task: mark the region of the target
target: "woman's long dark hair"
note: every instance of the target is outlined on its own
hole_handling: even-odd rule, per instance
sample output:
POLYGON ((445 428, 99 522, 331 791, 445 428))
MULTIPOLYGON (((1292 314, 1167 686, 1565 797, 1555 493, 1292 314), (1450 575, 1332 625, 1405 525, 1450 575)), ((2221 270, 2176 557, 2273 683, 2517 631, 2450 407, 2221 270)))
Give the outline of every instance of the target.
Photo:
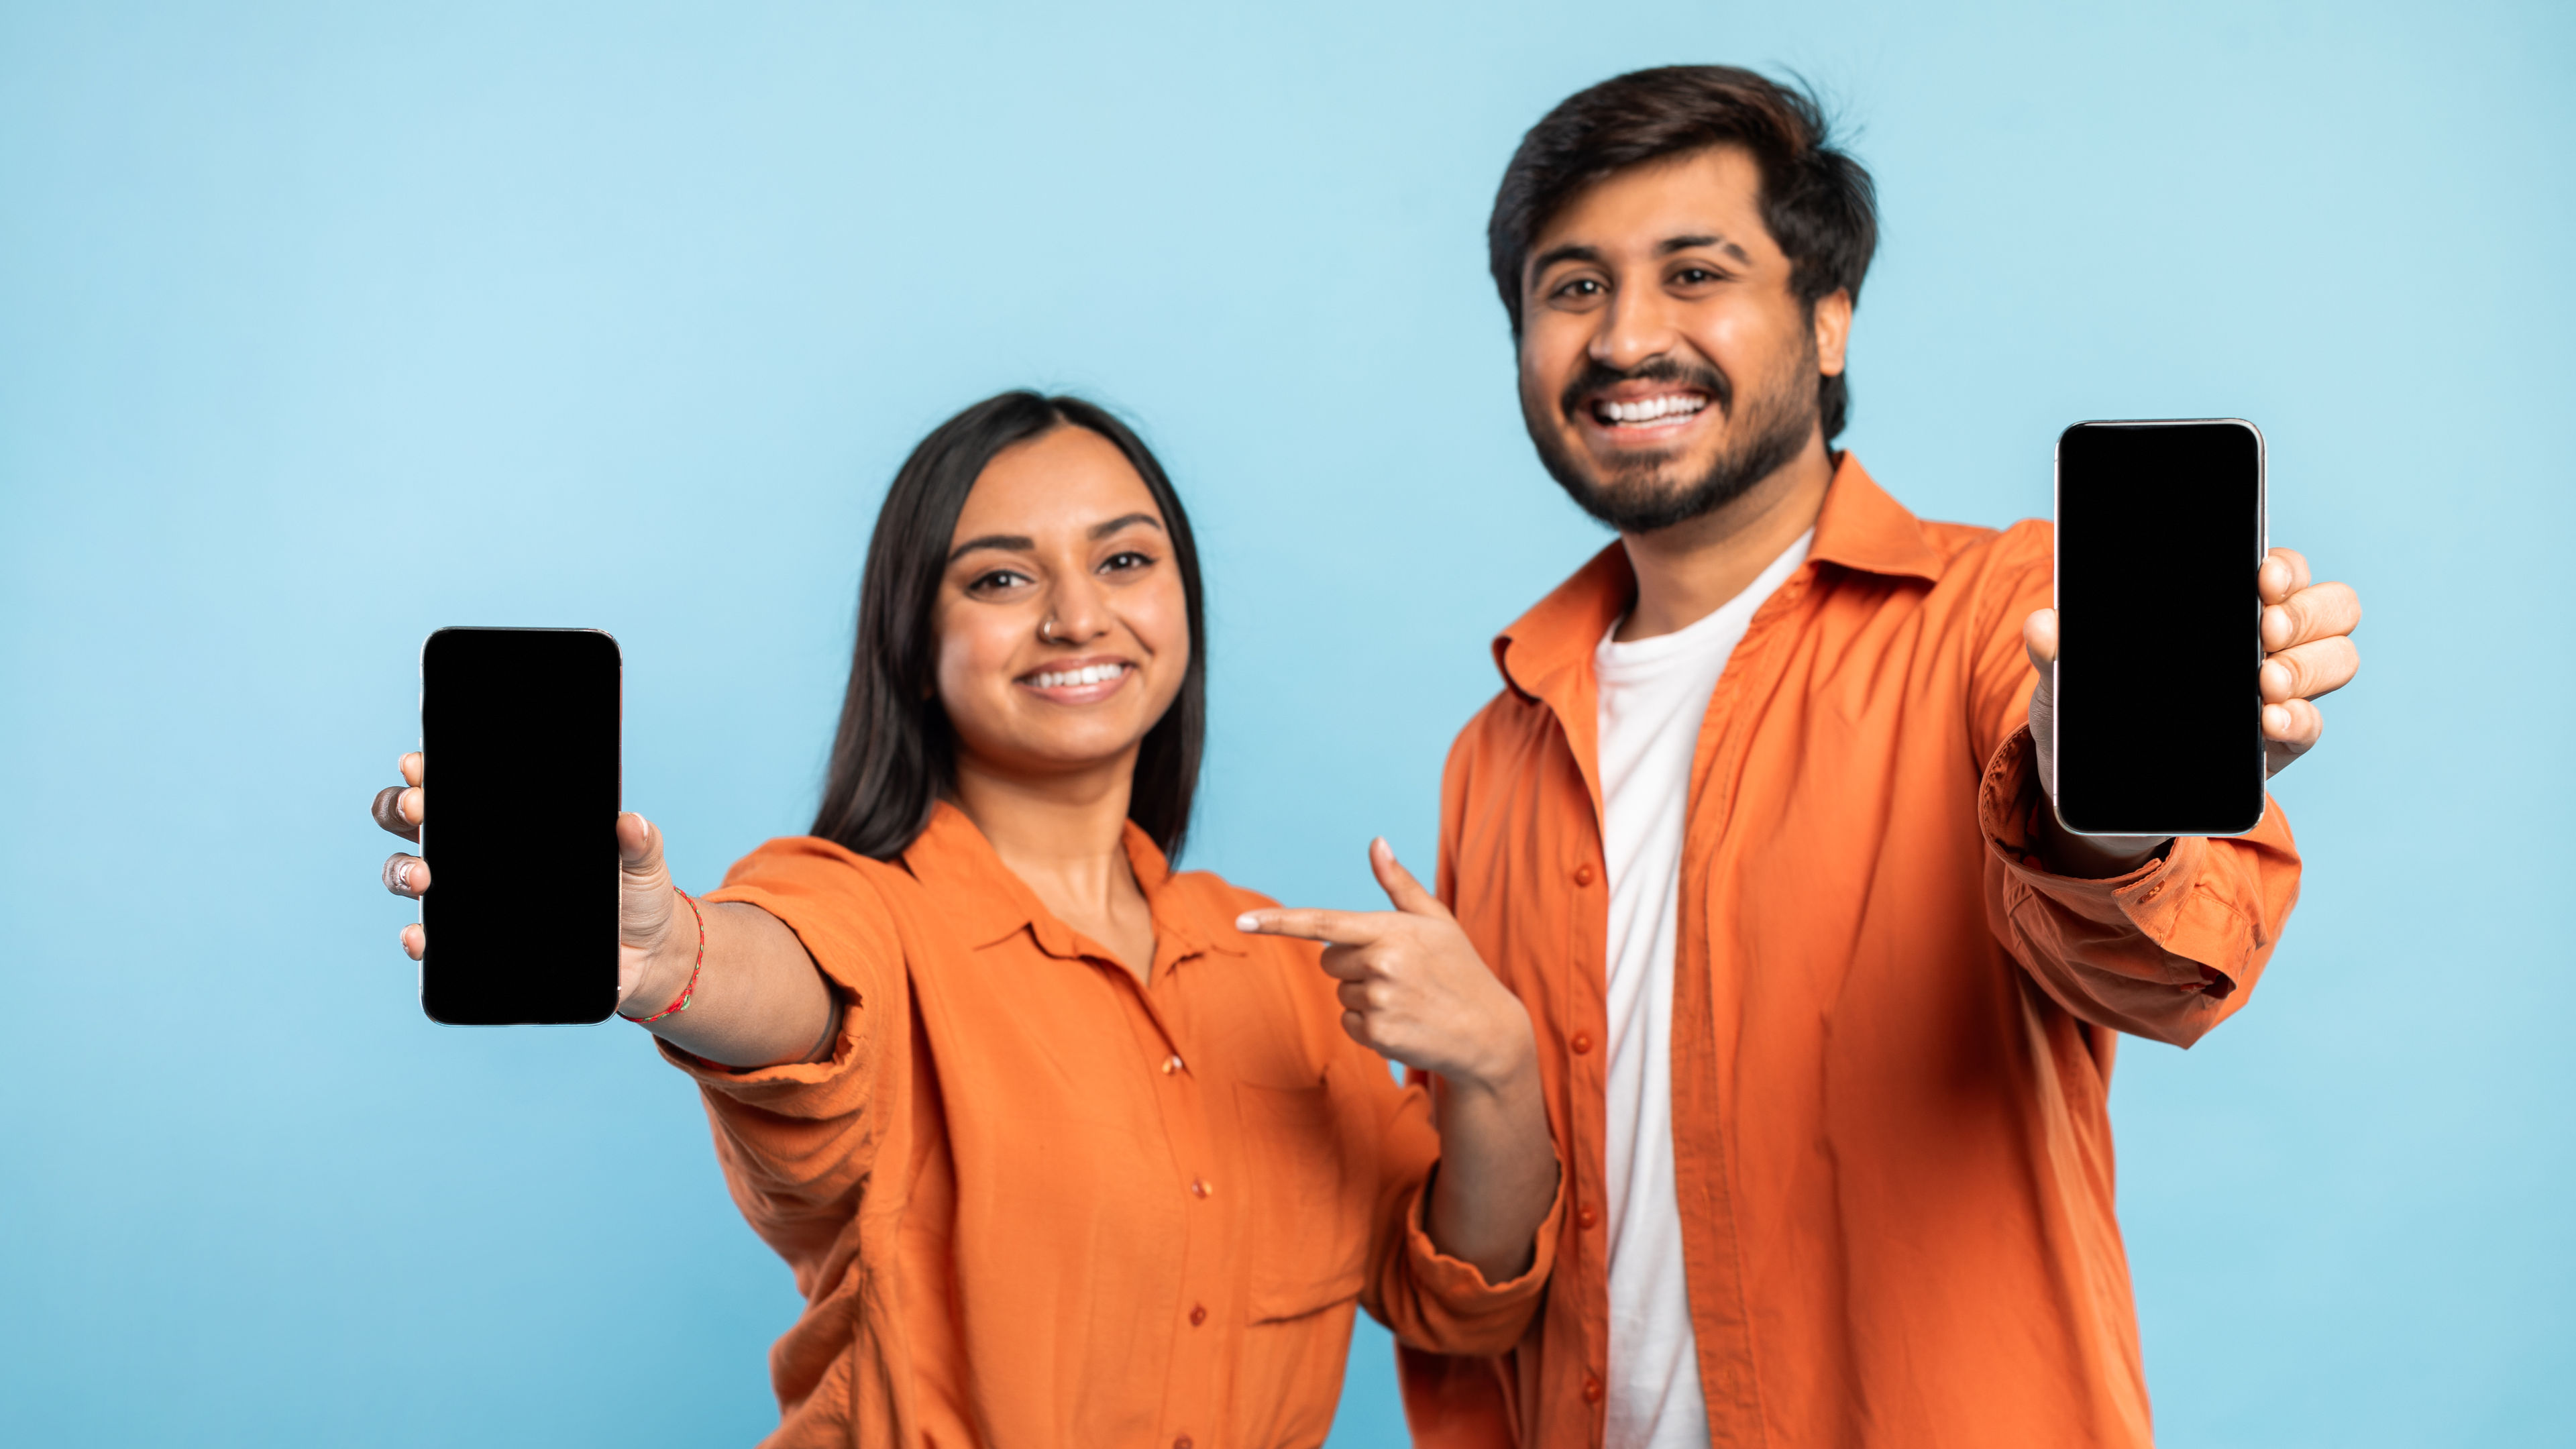
POLYGON ((955 739, 934 686, 934 611, 958 517, 975 482, 1001 451, 1064 426, 1084 428, 1116 445, 1142 479, 1160 511, 1184 588, 1190 652, 1179 694, 1140 744, 1128 814, 1170 858, 1178 859, 1187 832, 1206 727, 1206 657, 1201 580, 1193 537, 1181 502, 1156 458, 1135 434, 1107 411, 1082 399, 1021 390, 999 394, 959 412, 925 438, 905 461, 884 500, 868 550, 861 586, 854 659, 813 833, 875 860, 893 860, 925 829, 935 803, 955 785, 955 739))

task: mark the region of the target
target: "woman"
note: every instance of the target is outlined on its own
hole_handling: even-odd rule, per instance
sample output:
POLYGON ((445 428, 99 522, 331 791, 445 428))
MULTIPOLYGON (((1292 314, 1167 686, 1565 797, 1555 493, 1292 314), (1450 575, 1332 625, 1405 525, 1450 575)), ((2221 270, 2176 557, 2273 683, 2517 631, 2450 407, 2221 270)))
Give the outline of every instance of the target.
MULTIPOLYGON (((919 445, 888 492, 868 554, 851 679, 814 834, 762 845, 701 901, 673 888, 655 828, 622 815, 620 1003, 704 1089, 724 1170, 747 1219, 792 1266, 809 1307, 771 1355, 784 1420, 771 1444, 1312 1445, 1324 1440, 1337 1398, 1355 1302, 1427 1349, 1491 1354, 1519 1339, 1547 1273, 1559 1193, 1527 1015, 1379 841, 1371 861, 1397 910, 1369 915, 1283 911, 1208 874, 1169 871, 1186 830, 1206 715, 1201 590, 1188 522, 1160 466, 1128 428, 1084 401, 1015 391, 966 409, 919 445), (1371 1050, 1432 1074, 1435 1090, 1397 1087, 1371 1050)), ((414 840, 425 811, 421 756, 408 756, 377 817, 414 840)), ((385 878, 406 896, 431 887, 425 863, 397 854, 385 878)))

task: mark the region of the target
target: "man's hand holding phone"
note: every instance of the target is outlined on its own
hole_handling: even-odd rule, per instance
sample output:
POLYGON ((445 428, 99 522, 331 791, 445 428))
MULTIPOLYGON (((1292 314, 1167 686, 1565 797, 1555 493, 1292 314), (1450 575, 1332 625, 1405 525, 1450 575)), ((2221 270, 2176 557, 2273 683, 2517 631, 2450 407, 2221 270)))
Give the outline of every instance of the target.
MULTIPOLYGON (((2258 673, 2267 775, 2274 775, 2319 743, 2324 721, 2317 700, 2352 681, 2359 667, 2359 652, 2350 637, 2363 613, 2355 590, 2340 582, 2314 582, 2306 557, 2291 548, 2271 548, 2257 572, 2263 662, 2258 673)), ((2023 624, 2023 642, 2039 680, 2028 707, 2042 787, 2055 794, 2055 665, 2058 649, 2058 617, 2054 608, 2032 611, 2023 624)), ((2122 874, 2163 848, 2167 837, 2079 836, 2051 830, 2051 856, 2087 875, 2122 874)))

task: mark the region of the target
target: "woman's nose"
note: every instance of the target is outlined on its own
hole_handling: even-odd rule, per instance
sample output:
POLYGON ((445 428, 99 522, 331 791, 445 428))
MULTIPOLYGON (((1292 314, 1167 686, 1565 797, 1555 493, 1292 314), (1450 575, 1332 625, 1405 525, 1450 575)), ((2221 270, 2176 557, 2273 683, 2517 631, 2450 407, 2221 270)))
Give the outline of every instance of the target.
POLYGON ((1050 592, 1048 621, 1041 631, 1049 643, 1078 645, 1095 639, 1108 629, 1108 616, 1101 590, 1088 576, 1078 575, 1059 584, 1050 592))

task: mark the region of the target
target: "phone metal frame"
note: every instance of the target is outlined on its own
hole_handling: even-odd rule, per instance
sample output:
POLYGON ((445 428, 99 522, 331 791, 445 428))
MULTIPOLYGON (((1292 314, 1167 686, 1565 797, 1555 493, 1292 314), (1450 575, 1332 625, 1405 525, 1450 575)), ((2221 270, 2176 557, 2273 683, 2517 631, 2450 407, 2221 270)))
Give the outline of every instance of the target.
MULTIPOLYGON (((425 756, 426 656, 432 640, 449 632, 584 633, 600 635, 608 641, 617 661, 619 741, 617 751, 617 802, 621 816, 623 812, 623 766, 626 754, 623 737, 623 692, 625 668, 622 645, 610 630, 593 626, 448 625, 433 629, 422 641, 416 660, 422 730, 420 747, 425 756)), ((427 951, 416 965, 416 996, 429 1020, 443 1026, 466 1026, 479 1024, 448 1022, 428 1012, 427 951)), ((590 1022, 544 1023, 511 1023, 517 1025, 598 1025, 610 1019, 617 1005, 613 991, 609 1015, 590 1022)), ((420 839, 414 842, 426 860, 428 824, 425 819, 419 824, 420 839)))
MULTIPOLYGON (((2234 425, 2251 432, 2256 442, 2257 570, 2268 557, 2268 442, 2258 425, 2241 417, 2180 419, 2085 419, 2062 428, 2052 449, 2051 612, 2059 612, 2058 582, 2062 575, 2062 448, 2065 435, 2079 427, 2150 427, 2234 425)), ((2050 779, 2044 782, 2052 816, 2067 834, 2099 839, 2142 838, 2134 835, 2081 831, 2067 823, 2058 809, 2056 770, 2052 767, 2050 779)), ((2055 688, 2058 661, 2052 659, 2051 766, 2061 759, 2062 699, 2055 688)), ((2261 598, 2256 594, 2256 666, 2258 670, 2265 657, 2260 639, 2261 598)), ((2263 782, 2268 787, 2268 771, 2263 782)))

